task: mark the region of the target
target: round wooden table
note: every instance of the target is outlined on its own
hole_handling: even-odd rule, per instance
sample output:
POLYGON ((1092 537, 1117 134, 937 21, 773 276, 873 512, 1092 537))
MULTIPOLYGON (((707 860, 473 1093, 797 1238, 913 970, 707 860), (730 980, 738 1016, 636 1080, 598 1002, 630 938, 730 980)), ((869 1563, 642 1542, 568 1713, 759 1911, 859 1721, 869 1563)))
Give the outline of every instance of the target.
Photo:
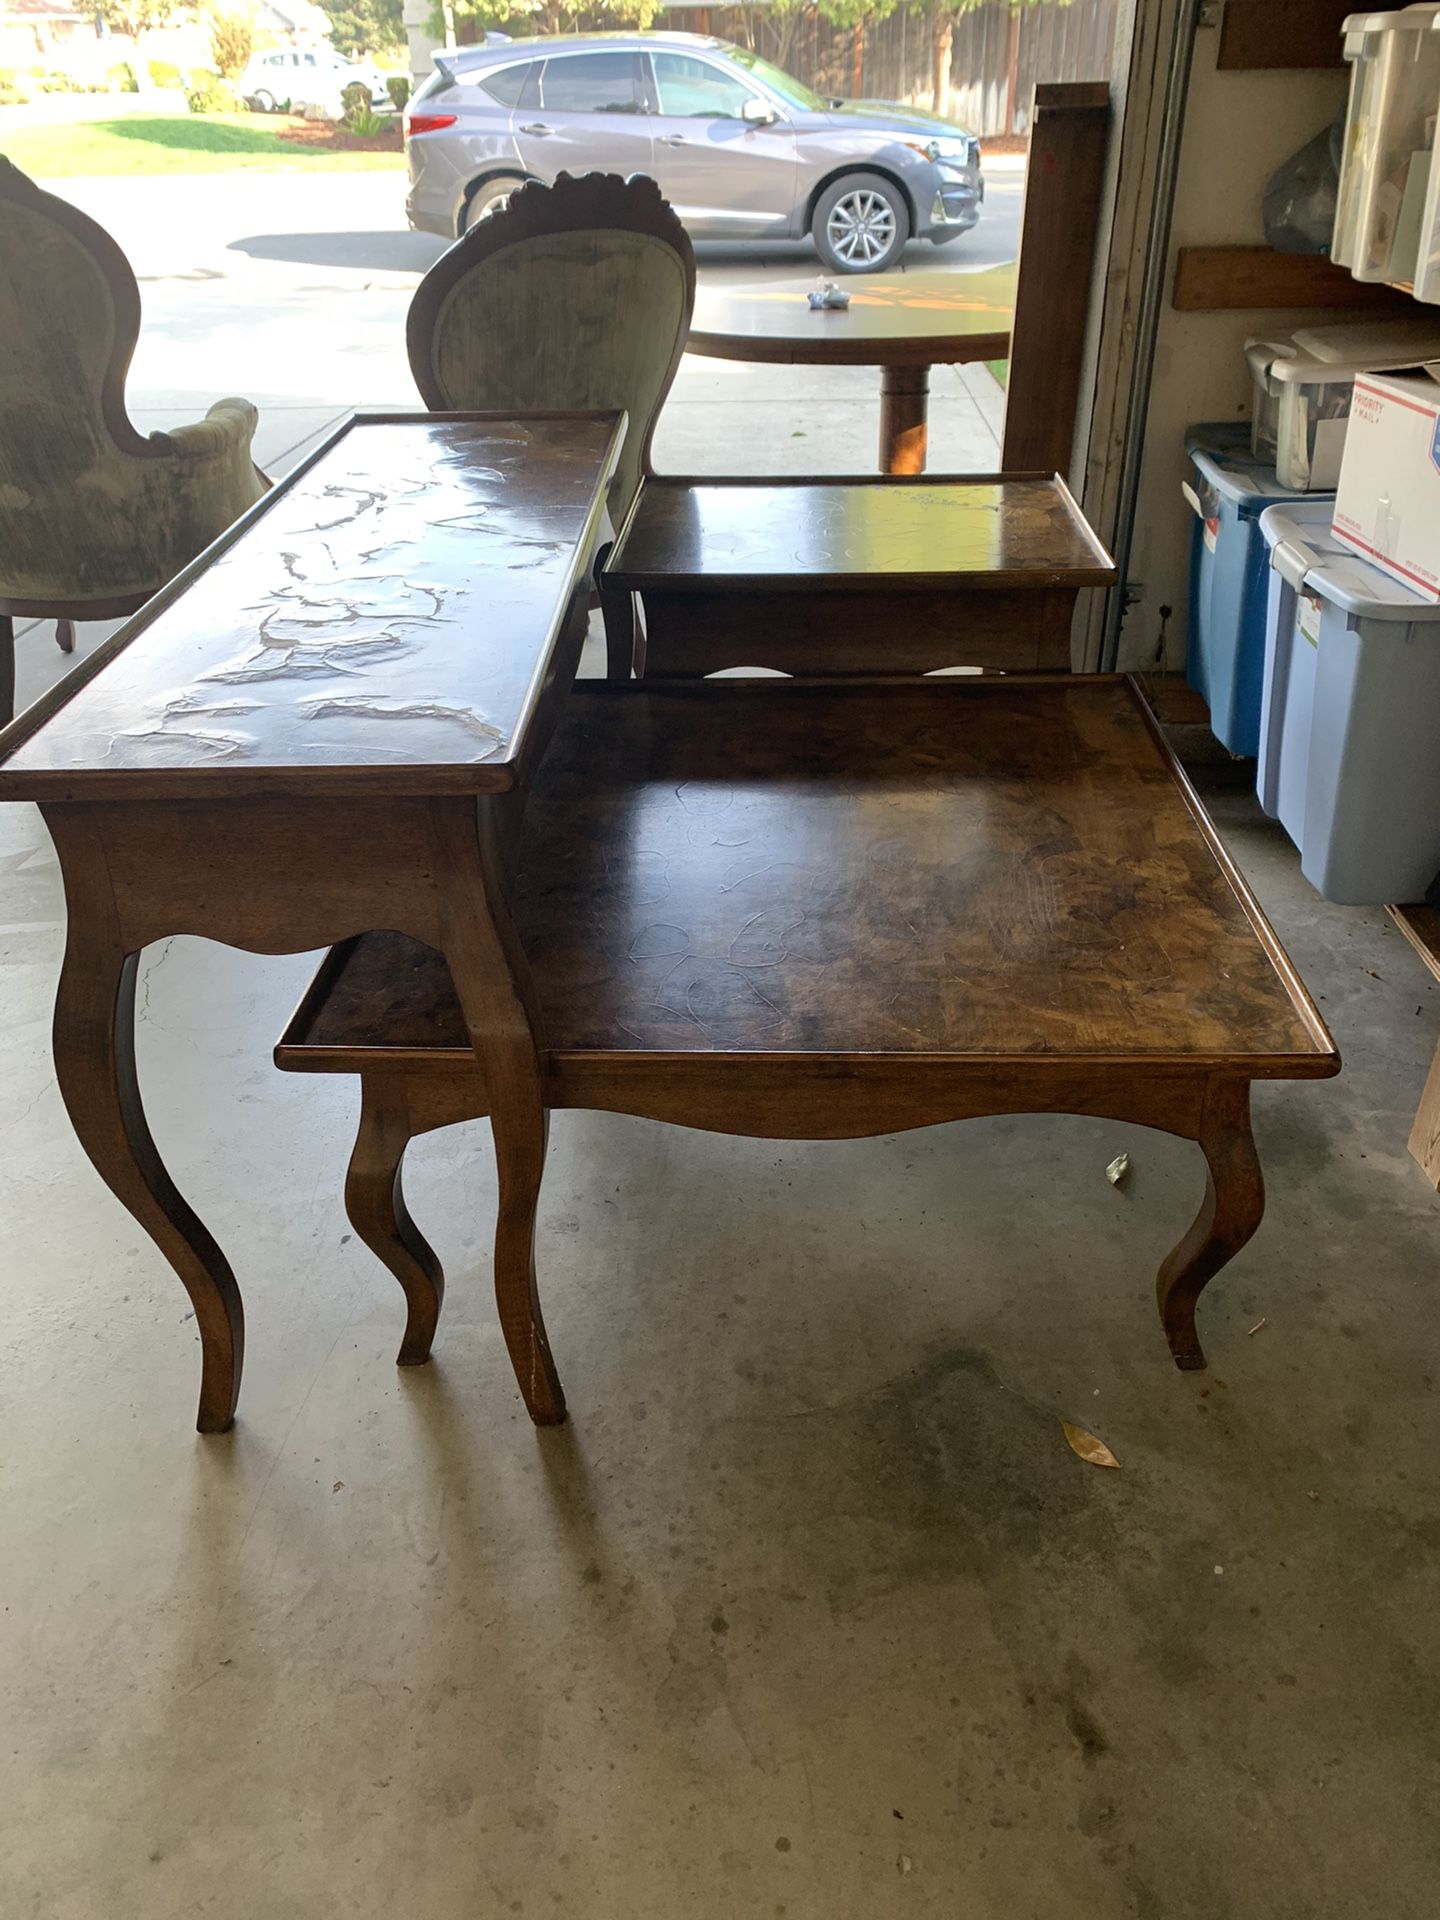
POLYGON ((925 471, 929 374, 932 366, 1008 358, 1016 272, 1013 264, 977 272, 909 272, 884 281, 845 281, 851 299, 847 309, 810 309, 804 289, 793 284, 732 292, 703 290, 698 296, 686 350, 705 357, 780 364, 871 365, 882 368, 879 467, 888 474, 913 474, 925 471))

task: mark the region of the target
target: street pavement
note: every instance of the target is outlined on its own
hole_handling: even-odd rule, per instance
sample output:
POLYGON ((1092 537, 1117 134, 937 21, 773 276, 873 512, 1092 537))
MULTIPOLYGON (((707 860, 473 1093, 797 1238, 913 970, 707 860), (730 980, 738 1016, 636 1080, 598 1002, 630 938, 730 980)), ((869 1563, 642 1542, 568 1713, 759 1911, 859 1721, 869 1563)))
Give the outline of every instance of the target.
MULTIPOLYGON (((263 468, 279 476, 351 408, 418 405, 405 353, 404 320, 415 285, 444 243, 404 229, 404 175, 398 171, 334 175, 257 173, 56 181, 52 188, 104 224, 128 256, 140 283, 144 321, 126 392, 132 417, 146 431, 196 420, 218 398, 233 393, 254 399, 262 415, 255 456, 263 468)), ((749 366, 686 356, 659 426, 654 455, 660 470, 725 473, 866 471, 876 463, 879 375, 872 369, 749 366)), ((931 466, 939 471, 987 470, 995 464, 1000 391, 984 368, 938 368, 932 377, 931 466)), ((920 242, 907 247, 900 271, 963 273, 1015 258, 1022 179, 1011 171, 988 181, 986 211, 974 233, 941 250, 920 242)), ((711 243, 696 248, 701 286, 794 285, 797 296, 817 278, 818 260, 809 245, 711 243)), ((30 633, 19 647, 17 696, 29 702, 59 674, 62 661, 44 633, 30 633)), ((82 628, 81 646, 93 646, 109 627, 82 628)))

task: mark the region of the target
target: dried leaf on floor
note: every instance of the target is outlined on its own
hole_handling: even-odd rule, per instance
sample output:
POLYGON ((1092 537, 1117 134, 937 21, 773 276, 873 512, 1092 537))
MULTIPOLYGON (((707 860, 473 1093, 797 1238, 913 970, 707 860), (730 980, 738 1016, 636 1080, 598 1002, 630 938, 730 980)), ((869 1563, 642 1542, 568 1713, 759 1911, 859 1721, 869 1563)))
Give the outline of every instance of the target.
POLYGON ((1130 1162, 1128 1153, 1122 1152, 1113 1159, 1106 1167, 1106 1177, 1111 1184, 1117 1186, 1123 1181, 1129 1172, 1130 1162))
POLYGON ((1088 1463, 1107 1468, 1119 1468, 1120 1462, 1103 1442, 1086 1430, 1067 1422, 1061 1422, 1067 1444, 1075 1454, 1088 1463))

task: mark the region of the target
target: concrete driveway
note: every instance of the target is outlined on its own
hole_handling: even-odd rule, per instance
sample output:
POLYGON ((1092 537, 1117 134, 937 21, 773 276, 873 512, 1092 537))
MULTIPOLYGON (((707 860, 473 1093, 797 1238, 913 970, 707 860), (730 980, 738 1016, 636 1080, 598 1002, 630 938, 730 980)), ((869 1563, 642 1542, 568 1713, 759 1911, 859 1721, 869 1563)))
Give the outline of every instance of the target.
MULTIPOLYGON (((242 394, 261 408, 256 459, 279 476, 346 412, 357 407, 418 405, 403 343, 405 315, 416 283, 444 244, 403 228, 404 175, 398 172, 326 176, 258 173, 54 182, 52 189, 99 220, 123 247, 140 281, 144 322, 127 389, 131 417, 146 431, 198 419, 219 396, 242 394)), ((685 358, 655 442, 658 467, 699 472, 865 471, 875 463, 879 376, 873 369, 761 367, 685 358)), ((1001 395, 985 369, 944 369, 932 378, 931 461, 936 470, 984 470, 994 466, 1001 395)), ((907 249, 902 270, 967 272, 1015 257, 1021 175, 997 172, 989 186, 986 212, 974 234, 943 250, 919 242, 907 249)), ((702 283, 812 284, 819 264, 809 245, 710 245, 698 249, 702 283)), ((63 670, 47 631, 21 631, 16 697, 27 704, 63 670)), ((81 648, 93 645, 109 628, 81 629, 81 648)))

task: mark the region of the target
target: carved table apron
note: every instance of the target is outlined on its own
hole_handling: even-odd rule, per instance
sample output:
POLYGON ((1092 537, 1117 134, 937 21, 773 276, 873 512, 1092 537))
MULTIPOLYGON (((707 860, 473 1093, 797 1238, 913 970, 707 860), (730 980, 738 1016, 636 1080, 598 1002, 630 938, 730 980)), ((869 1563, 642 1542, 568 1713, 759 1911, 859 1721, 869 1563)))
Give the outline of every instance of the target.
POLYGON ((349 422, 65 682, 0 735, 0 798, 38 800, 62 865, 69 924, 53 1032, 58 1085, 81 1143, 103 1178, 177 1269, 195 1307, 203 1354, 198 1428, 221 1432, 233 1419, 244 1353, 241 1297, 225 1255, 173 1184, 147 1126, 134 1066, 134 997, 139 954, 150 941, 190 933, 263 954, 297 953, 377 928, 402 931, 443 952, 496 1108, 514 1123, 495 1127, 502 1208, 531 1175, 526 1142, 542 1107, 534 1044, 490 906, 517 834, 522 799, 578 660, 607 487, 625 431, 621 413, 558 415, 373 415, 349 422))

